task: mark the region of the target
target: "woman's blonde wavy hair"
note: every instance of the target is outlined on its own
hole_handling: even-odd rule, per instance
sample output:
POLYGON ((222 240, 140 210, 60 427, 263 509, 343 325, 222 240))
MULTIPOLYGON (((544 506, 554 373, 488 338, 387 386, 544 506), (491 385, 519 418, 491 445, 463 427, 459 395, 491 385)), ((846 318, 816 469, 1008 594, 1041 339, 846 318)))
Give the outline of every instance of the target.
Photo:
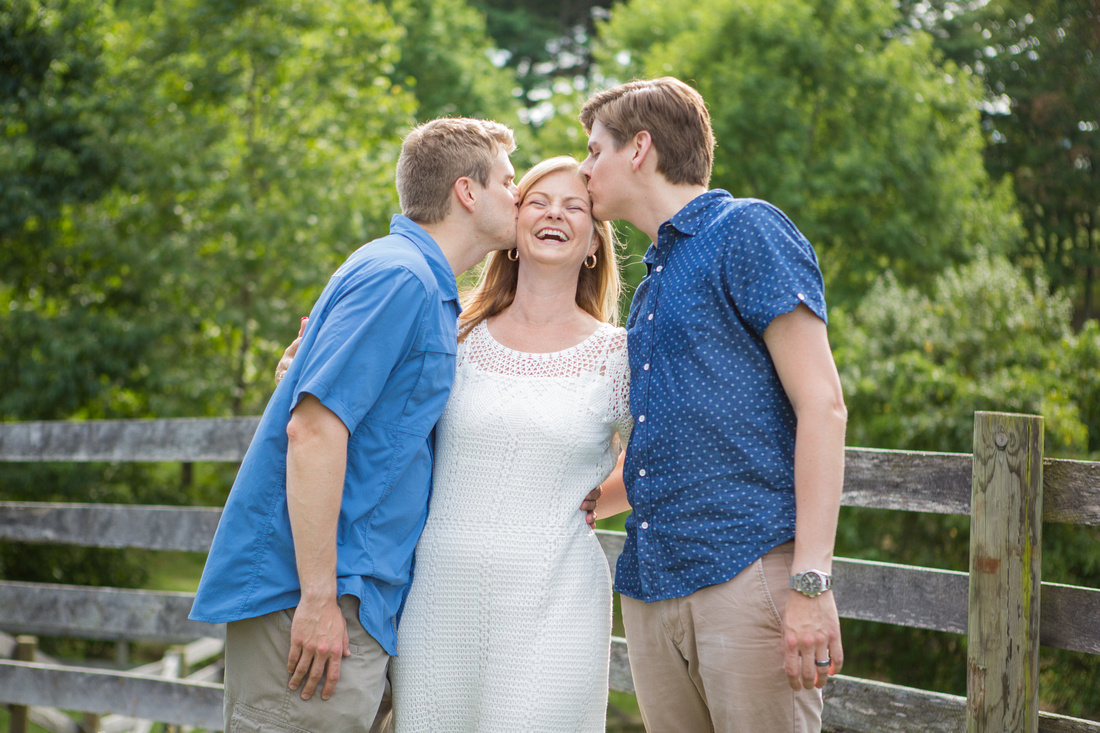
MULTIPOLYGON (((614 324, 618 322, 621 285, 617 252, 618 243, 611 223, 593 219, 594 232, 599 245, 596 251, 596 266, 590 269, 582 266, 579 271, 576 304, 598 320, 614 324)), ((503 311, 514 301, 518 278, 518 262, 508 259, 508 251, 495 251, 490 254, 475 285, 464 295, 459 327, 459 341, 463 340, 480 322, 503 311)), ((542 161, 530 169, 518 184, 521 207, 532 188, 545 177, 563 171, 572 172, 584 181, 580 171, 580 163, 571 156, 556 156, 542 161)))

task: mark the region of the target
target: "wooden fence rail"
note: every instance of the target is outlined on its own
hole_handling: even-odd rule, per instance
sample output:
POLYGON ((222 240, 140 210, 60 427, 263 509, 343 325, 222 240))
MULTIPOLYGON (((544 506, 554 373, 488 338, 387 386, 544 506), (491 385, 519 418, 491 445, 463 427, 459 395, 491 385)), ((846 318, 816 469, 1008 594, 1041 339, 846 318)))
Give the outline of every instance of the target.
MULTIPOLYGON (((972 550, 971 573, 838 558, 834 564, 841 617, 969 635, 967 698, 842 676, 826 687, 825 729, 831 731, 1026 731, 1100 733, 1100 723, 1038 712, 1034 660, 1039 645, 1100 655, 1100 590, 1040 582, 1038 571, 1042 521, 1100 526, 1100 463, 1043 459, 1032 417, 977 413, 974 455, 849 448, 846 453, 845 506, 971 515, 973 536, 986 537, 991 546, 972 550), (989 635, 991 607, 997 609, 1005 634, 989 635), (1021 625, 1008 627, 1004 612, 1021 625), (1032 523, 1022 521, 1030 507, 1032 523), (1025 653, 1030 663, 1015 664, 1025 653)), ((187 620, 193 594, 0 581, 0 631, 16 634, 170 643, 223 638, 225 628, 187 620)), ((240 461, 256 427, 256 418, 0 424, 0 462, 85 461, 240 461)), ((0 703, 116 714, 213 729, 220 727, 221 686, 204 679, 169 679, 147 670, 120 672, 0 658, 0 703)), ((215 508, 0 502, 0 542, 207 552, 221 511, 215 508)), ((624 640, 613 639, 610 687, 633 692, 624 640)), ((598 532, 612 568, 624 542, 622 533, 598 532)))

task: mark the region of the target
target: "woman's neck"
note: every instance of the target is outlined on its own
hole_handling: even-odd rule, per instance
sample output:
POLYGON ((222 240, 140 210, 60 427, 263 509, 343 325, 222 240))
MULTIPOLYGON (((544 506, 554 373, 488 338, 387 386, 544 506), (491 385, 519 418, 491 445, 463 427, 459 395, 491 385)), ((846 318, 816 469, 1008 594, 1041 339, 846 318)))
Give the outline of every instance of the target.
POLYGON ((521 272, 515 298, 512 304, 489 320, 488 326, 494 338, 509 348, 530 352, 553 352, 571 347, 585 340, 598 326, 598 321, 576 304, 576 275, 571 275, 569 279, 540 277, 534 283, 521 272))

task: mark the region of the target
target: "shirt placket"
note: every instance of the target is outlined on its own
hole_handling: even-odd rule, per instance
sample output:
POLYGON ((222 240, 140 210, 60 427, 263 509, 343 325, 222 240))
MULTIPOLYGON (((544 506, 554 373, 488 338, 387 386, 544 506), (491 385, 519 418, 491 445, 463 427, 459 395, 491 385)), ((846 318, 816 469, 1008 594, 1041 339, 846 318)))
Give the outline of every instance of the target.
POLYGON ((656 329, 661 320, 656 316, 668 256, 671 246, 672 227, 666 222, 659 232, 643 310, 637 316, 636 327, 641 331, 644 357, 641 366, 640 377, 643 387, 641 392, 643 399, 637 410, 634 431, 641 434, 641 445, 645 446, 635 468, 634 493, 638 500, 636 507, 639 578, 643 594, 648 595, 659 592, 661 584, 659 574, 652 561, 655 552, 650 541, 650 533, 653 528, 654 493, 656 477, 653 472, 654 440, 659 432, 654 426, 649 414, 651 409, 651 395, 661 387, 653 368, 656 343, 656 329))

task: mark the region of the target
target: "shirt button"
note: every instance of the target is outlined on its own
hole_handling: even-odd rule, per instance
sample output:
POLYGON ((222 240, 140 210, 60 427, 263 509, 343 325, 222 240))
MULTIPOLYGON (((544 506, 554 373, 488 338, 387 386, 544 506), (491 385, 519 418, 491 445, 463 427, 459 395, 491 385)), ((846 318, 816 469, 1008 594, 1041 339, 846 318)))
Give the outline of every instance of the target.
POLYGON ((657 272, 661 272, 663 269, 663 265, 659 265, 655 268, 657 272))
POLYGON ((805 295, 802 293, 798 293, 797 296, 800 301, 804 301, 805 299, 805 295))
POLYGON ((655 314, 651 313, 647 315, 647 320, 652 321, 654 317, 654 315, 655 314))
POLYGON ((644 414, 639 416, 639 422, 640 422, 644 423, 646 418, 644 414))
POLYGON ((645 363, 643 366, 643 371, 648 371, 650 367, 650 365, 649 363, 645 363))
POLYGON ((643 521, 640 526, 643 529, 648 529, 649 525, 647 521, 643 521))
POLYGON ((644 477, 646 474, 646 469, 643 468, 639 470, 638 474, 639 476, 644 477))

